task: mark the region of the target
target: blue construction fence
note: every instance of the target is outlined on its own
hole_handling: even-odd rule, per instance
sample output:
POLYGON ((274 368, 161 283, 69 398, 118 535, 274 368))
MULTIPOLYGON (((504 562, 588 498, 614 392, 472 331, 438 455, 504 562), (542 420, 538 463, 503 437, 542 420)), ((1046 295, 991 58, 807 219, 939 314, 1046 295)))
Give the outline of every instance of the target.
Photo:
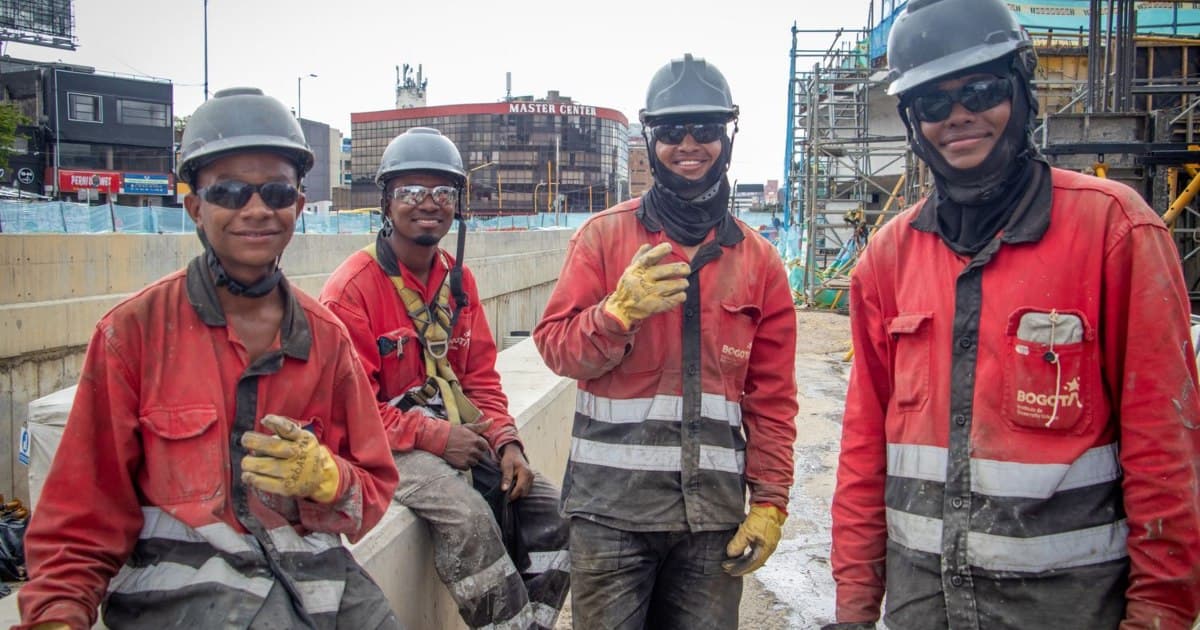
MULTIPOLYGON (((190 233, 196 229, 183 207, 92 205, 68 202, 0 202, 0 233, 58 233, 87 234, 126 233, 136 234, 169 233, 190 233)), ((345 212, 317 213, 303 212, 296 224, 296 233, 333 234, 372 233, 380 228, 379 214, 364 212, 345 212)), ((532 215, 506 215, 484 218, 472 218, 467 221, 468 229, 474 231, 551 229, 575 229, 592 215, 575 213, 543 214, 532 215)))

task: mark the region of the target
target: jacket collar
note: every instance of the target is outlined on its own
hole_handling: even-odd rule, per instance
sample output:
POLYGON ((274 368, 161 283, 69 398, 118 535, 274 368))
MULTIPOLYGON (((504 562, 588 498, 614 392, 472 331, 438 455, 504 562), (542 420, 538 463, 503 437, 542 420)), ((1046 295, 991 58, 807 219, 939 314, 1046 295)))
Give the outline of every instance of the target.
MULTIPOLYGON (((201 255, 189 262, 186 272, 186 289, 189 302, 203 323, 210 327, 227 326, 227 322, 216 293, 217 288, 201 255)), ((278 285, 284 297, 284 313, 281 324, 280 336, 282 352, 286 356, 304 361, 308 359, 312 343, 311 330, 304 311, 290 287, 285 276, 278 285)))

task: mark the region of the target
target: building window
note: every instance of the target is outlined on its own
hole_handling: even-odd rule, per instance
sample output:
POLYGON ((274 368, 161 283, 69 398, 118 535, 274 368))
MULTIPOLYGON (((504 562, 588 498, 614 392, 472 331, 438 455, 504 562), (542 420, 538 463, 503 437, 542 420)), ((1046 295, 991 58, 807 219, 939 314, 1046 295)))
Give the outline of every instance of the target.
POLYGON ((117 119, 120 124, 130 125, 160 127, 167 127, 169 118, 168 113, 168 106, 164 103, 147 102, 125 99, 117 99, 117 119))
POLYGON ((81 122, 91 122, 98 123, 102 122, 102 108, 100 96, 94 95, 74 93, 68 93, 68 119, 72 121, 81 122))

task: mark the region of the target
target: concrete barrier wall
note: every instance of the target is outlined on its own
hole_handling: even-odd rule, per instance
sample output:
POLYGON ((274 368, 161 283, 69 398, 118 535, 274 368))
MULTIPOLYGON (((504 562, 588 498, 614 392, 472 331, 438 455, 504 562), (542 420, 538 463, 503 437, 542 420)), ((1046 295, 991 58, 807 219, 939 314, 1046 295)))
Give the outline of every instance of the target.
MULTIPOLYGON (((16 460, 20 431, 27 418, 28 402, 77 382, 86 346, 98 318, 121 300, 164 275, 182 267, 202 250, 195 235, 88 235, 28 234, 0 236, 0 495, 29 499, 24 466, 16 460)), ((466 261, 478 280, 482 300, 498 346, 511 331, 529 331, 540 316, 560 270, 570 231, 530 231, 526 232, 475 232, 468 234, 466 261)), ((318 293, 329 273, 354 251, 371 242, 371 236, 297 234, 284 255, 283 266, 293 284, 312 295, 318 293)), ((454 249, 453 235, 443 243, 454 249)))
MULTIPOLYGON (((449 593, 441 583, 434 569, 430 534, 426 525, 417 519, 410 510, 394 503, 381 522, 351 549, 356 558, 378 583, 406 628, 456 630, 465 628, 449 593)), ((510 399, 509 410, 516 419, 532 466, 558 485, 561 481, 569 451, 571 425, 574 417, 576 391, 574 381, 554 375, 545 367, 531 340, 525 340, 500 353, 497 365, 504 390, 510 399)), ((0 600, 0 628, 20 622, 15 593, 0 600)))

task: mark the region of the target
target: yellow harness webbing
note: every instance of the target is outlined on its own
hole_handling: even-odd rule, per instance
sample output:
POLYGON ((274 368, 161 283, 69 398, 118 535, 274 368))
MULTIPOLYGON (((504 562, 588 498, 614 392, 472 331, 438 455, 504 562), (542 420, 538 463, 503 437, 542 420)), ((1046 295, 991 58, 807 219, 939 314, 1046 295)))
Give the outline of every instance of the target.
MULTIPOLYGON (((448 285, 444 280, 439 290, 435 304, 427 306, 416 291, 404 285, 402 276, 389 276, 418 334, 426 369, 427 381, 419 390, 413 390, 405 394, 417 404, 425 405, 439 392, 447 413, 447 419, 453 424, 478 422, 483 413, 467 398, 447 358, 451 331, 451 322, 449 302, 450 294, 448 285)), ((379 264, 376 247, 374 242, 363 249, 379 264)), ((445 265, 444 254, 439 252, 445 265)))

